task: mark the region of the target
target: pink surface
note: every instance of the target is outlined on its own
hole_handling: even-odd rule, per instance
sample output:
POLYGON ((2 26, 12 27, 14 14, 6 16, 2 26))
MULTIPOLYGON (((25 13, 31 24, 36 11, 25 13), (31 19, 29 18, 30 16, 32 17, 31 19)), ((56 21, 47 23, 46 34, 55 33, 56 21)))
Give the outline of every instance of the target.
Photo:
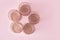
MULTIPOLYGON (((59 36, 60 37, 60 32, 59 31, 60 31, 60 27, 59 26, 60 26, 59 24, 60 24, 59 22, 60 22, 59 16, 60 17, 60 1, 59 0, 58 1, 57 0, 0 0, 0 40, 60 40, 59 36), (21 2, 28 2, 31 3, 32 9, 34 11, 38 12, 38 14, 40 15, 40 22, 37 25, 34 26, 36 27, 36 31, 33 34, 29 35, 24 34, 22 31, 20 34, 16 34, 12 32, 10 29, 10 25, 13 22, 8 18, 8 12, 9 12, 9 10, 11 10, 11 9, 17 9, 18 6, 21 2)), ((23 22, 24 25, 26 22, 28 22, 28 20, 27 17, 23 17, 23 19, 20 21, 23 22), (25 21, 26 19, 27 21, 25 21), (26 18, 24 19, 24 18, 26 18)))

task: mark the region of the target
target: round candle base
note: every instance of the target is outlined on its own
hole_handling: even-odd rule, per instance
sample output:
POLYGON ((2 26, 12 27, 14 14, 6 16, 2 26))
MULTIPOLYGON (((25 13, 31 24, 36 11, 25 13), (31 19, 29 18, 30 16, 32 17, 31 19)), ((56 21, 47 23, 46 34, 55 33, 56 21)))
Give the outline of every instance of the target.
POLYGON ((26 16, 30 14, 31 10, 31 5, 30 7, 29 3, 24 2, 19 6, 19 10, 23 16, 26 16))
POLYGON ((28 34, 32 34, 35 30, 35 29, 34 25, 33 25, 29 23, 28 23, 24 25, 23 29, 24 33, 28 34))
POLYGON ((27 18, 29 19, 29 23, 33 24, 37 24, 40 20, 40 18, 38 14, 34 13, 33 13, 27 18))
POLYGON ((19 11, 14 9, 13 9, 9 11, 9 18, 14 22, 19 22, 21 20, 22 16, 23 15, 19 14, 19 11))
POLYGON ((23 30, 22 25, 21 23, 12 23, 11 27, 13 32, 18 33, 22 32, 22 28, 23 30))

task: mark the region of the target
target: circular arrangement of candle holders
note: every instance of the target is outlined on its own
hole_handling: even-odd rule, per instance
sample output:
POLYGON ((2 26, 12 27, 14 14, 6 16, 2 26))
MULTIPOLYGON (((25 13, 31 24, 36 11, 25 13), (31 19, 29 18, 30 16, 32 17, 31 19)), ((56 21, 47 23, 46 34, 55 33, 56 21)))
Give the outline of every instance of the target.
POLYGON ((13 9, 9 11, 9 17, 14 22, 11 24, 11 28, 14 33, 20 33, 21 32, 24 31, 25 34, 32 34, 35 31, 35 27, 33 26, 36 24, 40 21, 40 18, 39 15, 36 12, 32 12, 31 7, 28 2, 22 2, 19 6, 18 10, 17 9, 13 9), (28 16, 29 23, 26 23, 24 26, 22 23, 19 22, 22 19, 22 16, 28 16), (29 15, 29 16, 28 15, 29 15))

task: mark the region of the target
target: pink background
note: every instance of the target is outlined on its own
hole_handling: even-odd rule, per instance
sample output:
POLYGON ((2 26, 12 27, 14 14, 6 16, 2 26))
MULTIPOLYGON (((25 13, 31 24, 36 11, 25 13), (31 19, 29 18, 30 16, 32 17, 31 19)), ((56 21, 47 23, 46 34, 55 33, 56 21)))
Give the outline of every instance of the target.
MULTIPOLYGON (((0 40, 60 40, 60 1, 58 0, 0 0, 0 40), (8 14, 9 10, 13 9, 17 9, 18 5, 22 2, 27 2, 31 3, 32 9, 33 11, 37 11, 40 16, 40 21, 36 26, 35 24, 36 30, 33 34, 29 35, 27 35, 22 32, 18 34, 13 33, 10 28, 10 24, 13 22, 8 18, 8 14)), ((26 24, 24 23, 28 22, 28 20, 27 17, 23 17, 21 21, 22 22, 24 22, 21 24, 26 24), (25 21, 26 19, 27 21, 25 21), (25 19, 24 20, 24 18, 25 18, 25 19)))

